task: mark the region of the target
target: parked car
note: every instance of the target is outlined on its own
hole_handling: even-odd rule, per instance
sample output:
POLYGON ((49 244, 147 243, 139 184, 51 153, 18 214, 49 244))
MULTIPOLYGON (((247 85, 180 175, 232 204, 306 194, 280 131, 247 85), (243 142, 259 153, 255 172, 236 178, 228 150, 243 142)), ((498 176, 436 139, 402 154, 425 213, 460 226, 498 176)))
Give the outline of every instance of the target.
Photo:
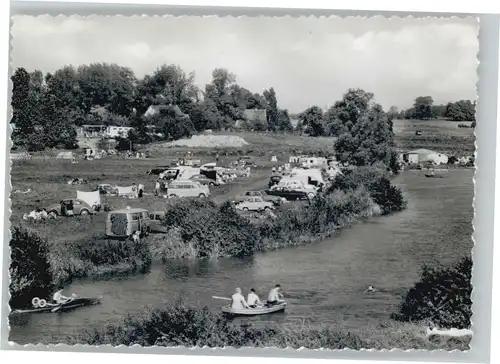
POLYGON ((271 176, 268 184, 268 188, 270 188, 275 185, 279 184, 279 183, 283 177, 278 175, 275 175, 271 176))
POLYGON ((164 172, 171 167, 169 166, 158 166, 156 167, 151 169, 147 171, 147 174, 150 175, 158 175, 164 172))
POLYGON ((210 191, 208 186, 204 186, 196 181, 186 180, 180 181, 176 180, 171 182, 168 186, 167 190, 167 194, 170 198, 175 197, 197 197, 204 198, 210 196, 210 191))
POLYGON ((131 208, 129 209, 124 209, 112 211, 108 214, 106 222, 106 236, 112 238, 130 238, 136 231, 140 231, 140 236, 147 236, 151 231, 152 222, 150 218, 148 210, 141 208, 131 208))
POLYGON ((83 201, 78 199, 66 199, 57 204, 52 205, 47 208, 46 209, 49 215, 54 216, 63 216, 86 215, 91 215, 95 214, 95 208, 83 201))
POLYGON ((314 198, 319 190, 319 188, 315 186, 308 184, 304 184, 303 182, 295 180, 285 180, 287 181, 282 181, 277 185, 280 187, 286 187, 295 191, 301 191, 306 193, 310 199, 314 198))
POLYGON ((422 130, 417 130, 415 133, 415 135, 420 136, 422 135, 422 130))
POLYGON ((99 184, 98 186, 98 190, 100 194, 115 194, 118 192, 115 186, 113 186, 109 184, 99 184))
POLYGON ((277 196, 283 198, 284 198, 289 201, 304 200, 309 200, 309 198, 307 192, 294 190, 288 187, 273 186, 272 188, 266 191, 267 194, 277 196))
POLYGON ((200 175, 194 175, 189 178, 189 180, 195 181, 198 182, 203 185, 208 186, 219 186, 220 184, 219 182, 204 175, 198 174, 200 175))
POLYGON ((155 211, 151 213, 150 214, 151 224, 150 226, 151 232, 160 233, 166 233, 168 232, 168 228, 164 226, 163 227, 162 221, 165 220, 166 215, 166 211, 155 211))
POLYGON ((246 211, 262 211, 270 209, 274 209, 274 205, 272 202, 268 202, 263 200, 262 197, 256 196, 249 196, 244 200, 236 204, 236 209, 246 211))
POLYGON ((256 191, 247 191, 244 196, 242 196, 238 199, 242 200, 246 200, 249 197, 257 196, 262 198, 265 201, 273 203, 273 205, 278 206, 282 204, 284 200, 280 197, 272 195, 267 194, 265 191, 258 190, 256 191))

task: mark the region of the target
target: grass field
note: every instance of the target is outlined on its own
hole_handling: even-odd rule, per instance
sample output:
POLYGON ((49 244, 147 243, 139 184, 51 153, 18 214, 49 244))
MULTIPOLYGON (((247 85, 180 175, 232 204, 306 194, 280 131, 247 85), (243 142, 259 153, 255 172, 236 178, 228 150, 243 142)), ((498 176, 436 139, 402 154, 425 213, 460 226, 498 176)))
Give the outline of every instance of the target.
POLYGON ((458 156, 469 155, 473 153, 475 149, 474 145, 475 141, 474 128, 459 128, 458 125, 463 123, 442 120, 393 120, 393 128, 395 135, 395 141, 398 148, 405 151, 423 148, 458 156), (423 135, 415 135, 417 129, 421 131, 423 135))
POLYGON ((228 147, 218 148, 209 148, 165 147, 164 143, 148 146, 147 150, 151 151, 153 156, 183 156, 187 151, 191 151, 193 155, 203 156, 207 155, 214 156, 218 153, 223 157, 227 152, 228 156, 241 155, 267 156, 276 155, 279 160, 288 160, 289 155, 310 154, 323 153, 332 155, 335 138, 329 137, 323 137, 313 138, 304 136, 285 134, 241 132, 216 132, 209 135, 223 135, 240 137, 244 139, 248 144, 241 147, 233 148, 228 147))

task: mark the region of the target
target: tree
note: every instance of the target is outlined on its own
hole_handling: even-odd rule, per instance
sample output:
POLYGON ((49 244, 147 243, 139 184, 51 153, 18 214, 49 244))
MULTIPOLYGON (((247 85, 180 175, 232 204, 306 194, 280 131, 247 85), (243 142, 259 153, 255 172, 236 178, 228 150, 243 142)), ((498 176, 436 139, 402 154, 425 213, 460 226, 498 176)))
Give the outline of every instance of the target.
POLYGON ((194 83, 195 73, 186 74, 179 66, 173 65, 163 65, 151 75, 147 75, 138 83, 135 101, 135 106, 139 114, 143 115, 151 105, 177 105, 184 113, 195 102, 199 100, 199 90, 194 83))
POLYGON ((462 100, 452 103, 448 103, 445 109, 445 117, 446 117, 454 121, 475 121, 475 104, 468 100, 462 100))
POLYGON ((277 103, 276 94, 272 87, 268 90, 264 90, 264 96, 267 102, 267 116, 268 128, 273 131, 276 131, 278 128, 278 112, 279 112, 277 103))
POLYGON ((221 117, 220 126, 222 128, 232 127, 235 121, 242 118, 242 105, 234 101, 240 99, 234 95, 241 93, 239 87, 234 87, 236 76, 228 71, 227 69, 219 68, 212 71, 212 82, 205 87, 205 100, 210 100, 217 109, 221 117))
POLYGON ((421 120, 427 120, 432 118, 432 110, 433 100, 431 96, 422 96, 416 98, 414 103, 415 113, 415 118, 421 120))
POLYGON ((11 78, 13 86, 11 104, 13 112, 11 123, 15 125, 12 135, 13 142, 15 146, 21 146, 30 151, 43 149, 43 141, 40 134, 37 130, 40 120, 40 105, 41 91, 32 84, 37 81, 34 77, 32 81, 30 74, 23 68, 17 68, 11 78))
POLYGON ((442 119, 445 117, 446 105, 432 105, 431 108, 431 118, 436 119, 442 119))
POLYGON ((23 228, 17 227, 12 228, 12 236, 9 244, 11 251, 11 263, 9 269, 11 279, 9 289, 11 295, 9 303, 12 308, 20 308, 29 307, 33 297, 37 297, 47 299, 53 288, 51 268, 49 257, 48 243, 37 235, 23 228))
POLYGON ((393 137, 394 136, 387 116, 380 105, 376 104, 364 110, 360 110, 360 114, 358 119, 354 124, 350 132, 346 132, 339 137, 335 144, 336 157, 339 161, 353 165, 360 166, 369 166, 381 161, 389 168, 395 171, 397 170, 393 137))
POLYGON ((279 109, 278 114, 278 122, 277 127, 278 125, 278 130, 283 131, 292 131, 293 129, 289 114, 287 109, 279 109))
POLYGON ((329 109, 325 115, 325 126, 327 135, 338 136, 351 131, 353 127, 359 119, 363 112, 367 110, 373 103, 374 94, 360 89, 349 89, 343 96, 342 100, 337 102, 329 109))
POLYGON ((184 137, 190 137, 195 131, 194 125, 190 119, 189 115, 183 113, 178 106, 167 106, 159 110, 158 114, 153 117, 154 124, 158 126, 161 129, 168 140, 177 140, 184 137))
POLYGON ((391 121, 395 119, 399 118, 400 113, 397 107, 395 106, 391 106, 389 109, 388 113, 387 111, 387 116, 390 122, 391 121))
POLYGON ((324 135, 324 129, 323 112, 321 108, 317 106, 312 106, 299 115, 300 124, 304 131, 304 132, 313 137, 320 136, 324 135))
POLYGON ((100 63, 80 66, 77 71, 78 84, 79 90, 75 90, 80 93, 81 103, 79 106, 83 109, 85 114, 89 113, 93 106, 104 106, 110 113, 122 116, 129 116, 132 112, 136 82, 135 75, 131 69, 114 64, 100 63))

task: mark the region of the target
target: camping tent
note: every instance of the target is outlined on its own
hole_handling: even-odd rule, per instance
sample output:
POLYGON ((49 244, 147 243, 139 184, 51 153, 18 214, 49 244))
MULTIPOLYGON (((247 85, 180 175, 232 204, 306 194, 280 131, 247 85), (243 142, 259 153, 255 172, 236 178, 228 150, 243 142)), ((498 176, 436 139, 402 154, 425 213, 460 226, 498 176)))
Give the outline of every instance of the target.
POLYGON ((73 152, 69 151, 64 151, 66 152, 62 152, 58 153, 57 157, 55 158, 60 159, 74 159, 73 152))
POLYGON ((99 191, 88 192, 78 191, 77 189, 77 199, 78 199, 86 203, 91 206, 97 205, 97 207, 101 203, 99 191))
POLYGON ((133 196, 133 186, 122 187, 120 186, 116 186, 116 187, 118 191, 118 195, 121 196, 133 196))

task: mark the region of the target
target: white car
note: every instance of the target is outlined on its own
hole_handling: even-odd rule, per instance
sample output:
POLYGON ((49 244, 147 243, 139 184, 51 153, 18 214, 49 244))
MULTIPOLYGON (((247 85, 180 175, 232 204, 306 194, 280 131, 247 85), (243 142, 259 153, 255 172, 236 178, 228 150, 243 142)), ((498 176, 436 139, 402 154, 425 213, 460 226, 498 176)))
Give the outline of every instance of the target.
POLYGON ((170 183, 167 188, 167 194, 169 198, 182 197, 197 197, 204 198, 210 196, 210 190, 208 186, 205 186, 195 181, 187 180, 175 180, 170 183))
POLYGON ((261 198, 263 197, 255 196, 248 196, 242 201, 236 204, 236 209, 244 211, 262 211, 270 209, 274 209, 274 206, 272 202, 265 201, 261 198))

